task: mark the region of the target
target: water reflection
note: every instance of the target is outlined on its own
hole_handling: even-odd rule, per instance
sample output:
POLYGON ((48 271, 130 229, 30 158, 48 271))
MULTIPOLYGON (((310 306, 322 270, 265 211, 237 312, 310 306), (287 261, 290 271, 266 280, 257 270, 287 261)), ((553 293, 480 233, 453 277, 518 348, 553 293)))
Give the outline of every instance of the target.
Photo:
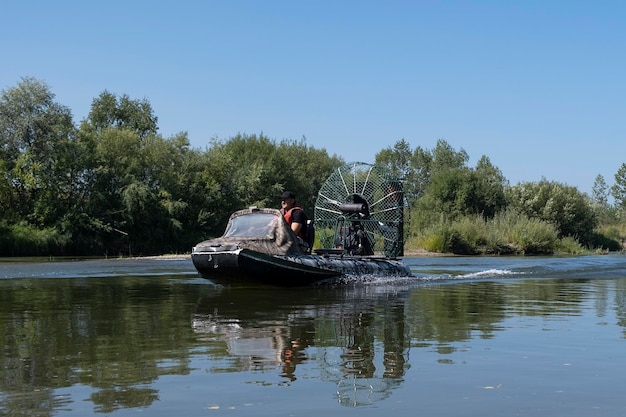
POLYGON ((284 379, 281 384, 295 383, 301 375, 298 367, 309 364, 304 374, 312 368, 319 370, 319 378, 336 385, 336 397, 341 405, 356 406, 374 403, 390 396, 395 388, 400 387, 410 366, 410 352, 433 351, 437 356, 437 363, 453 365, 455 352, 470 349, 472 339, 491 340, 499 334, 519 325, 519 320, 536 317, 543 318, 543 330, 551 330, 550 319, 558 323, 583 314, 584 310, 595 309, 598 318, 606 314, 606 306, 615 302, 618 318, 624 310, 624 301, 621 294, 626 294, 626 280, 521 280, 511 282, 479 281, 450 284, 420 286, 404 289, 384 287, 361 287, 292 291, 226 290, 201 299, 193 317, 193 328, 204 342, 224 345, 218 350, 224 357, 233 359, 228 367, 212 370, 222 372, 240 372, 254 370, 276 372, 284 379), (609 299, 614 284, 617 295, 613 301, 609 299))
POLYGON ((190 372, 187 365, 188 349, 193 342, 193 335, 188 325, 189 309, 186 320, 180 313, 185 311, 185 292, 171 285, 164 279, 147 280, 138 278, 126 277, 122 279, 67 279, 39 280, 35 279, 2 281, 0 292, 0 344, 2 348, 2 408, 12 415, 52 415, 54 410, 62 409, 68 402, 67 395, 58 393, 62 388, 74 386, 91 386, 89 399, 94 405, 94 411, 107 413, 121 408, 148 406, 158 398, 158 394, 150 384, 164 374, 184 374, 190 372), (162 360, 168 360, 167 366, 160 365, 162 360))
POLYGON ((257 289, 231 289, 201 299, 192 320, 193 329, 205 343, 223 344, 224 350, 216 349, 235 359, 227 370, 220 364, 213 372, 236 372, 276 368, 286 385, 299 379, 299 365, 314 361, 322 379, 336 384, 339 403, 355 406, 379 400, 389 395, 389 391, 400 383, 407 368, 409 337, 405 329, 405 302, 408 292, 372 293, 372 288, 363 287, 348 289, 278 290, 266 293, 257 289))
POLYGON ((380 403, 403 387, 411 367, 424 367, 427 360, 440 365, 456 365, 458 354, 472 349, 479 341, 489 341, 496 347, 498 337, 522 326, 534 325, 526 319, 540 318, 541 329, 549 331, 591 311, 605 323, 615 321, 623 333, 626 326, 626 279, 601 280, 561 279, 494 280, 406 285, 357 285, 343 288, 323 287, 300 289, 223 288, 178 275, 25 279, 0 279, 0 411, 6 415, 50 416, 89 405, 88 413, 113 413, 128 409, 159 409, 166 388, 161 382, 169 376, 189 378, 194 384, 212 386, 225 374, 235 376, 242 386, 242 398, 255 386, 297 386, 303 384, 344 406, 355 407, 380 403))

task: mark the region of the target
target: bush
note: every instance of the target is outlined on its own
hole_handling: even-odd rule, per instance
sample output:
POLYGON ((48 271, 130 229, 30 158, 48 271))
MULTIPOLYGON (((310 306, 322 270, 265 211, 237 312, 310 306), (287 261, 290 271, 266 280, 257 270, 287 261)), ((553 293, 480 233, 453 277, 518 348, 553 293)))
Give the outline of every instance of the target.
POLYGON ((621 242, 622 238, 621 238, 618 230, 614 228, 610 228, 602 232, 597 232, 593 233, 591 241, 592 248, 594 248, 603 251, 620 251, 624 249, 621 242))
POLYGON ((482 231, 484 228, 484 221, 478 216, 464 217, 458 221, 451 222, 441 221, 439 223, 431 225, 418 239, 418 245, 427 251, 436 252, 446 252, 465 255, 472 255, 480 253, 479 248, 480 243, 484 240, 482 236, 482 231))
POLYGON ((59 234, 57 230, 53 228, 38 229, 26 223, 19 223, 12 225, 4 225, 0 226, 0 256, 45 256, 62 254, 68 240, 64 235, 59 234))
POLYGON ((467 255, 482 253, 491 254, 549 254, 554 253, 558 239, 558 233, 554 225, 538 219, 532 219, 513 210, 507 210, 496 215, 493 220, 485 220, 480 216, 467 216, 451 222, 440 220, 422 232, 417 240, 419 246, 426 250, 436 252, 448 252, 467 255))
POLYGON ((596 215, 588 197, 573 187, 556 182, 550 182, 545 179, 537 183, 522 183, 508 189, 509 206, 533 219, 538 219, 551 223, 558 233, 559 237, 574 236, 585 245, 589 244, 594 230, 598 223, 596 215))
POLYGON ((452 224, 452 232, 449 238, 449 246, 451 251, 456 254, 472 255, 480 253, 480 248, 486 244, 487 240, 486 232, 487 228, 487 222, 480 216, 475 215, 462 218, 452 224))
POLYGON ((574 255, 579 255, 585 253, 584 249, 576 239, 572 237, 566 237, 561 239, 557 242, 556 249, 559 252, 574 255))
POLYGON ((422 248, 427 251, 431 252, 442 253, 446 251, 446 243, 444 238, 440 235, 434 234, 430 234, 432 235, 427 236, 417 239, 417 246, 422 248))
POLYGON ((534 218, 530 218, 526 215, 512 210, 508 210, 497 215, 494 221, 494 225, 503 239, 515 248, 516 252, 524 254, 550 254, 554 252, 556 243, 558 239, 558 232, 555 226, 547 222, 534 218))
POLYGON ((460 255, 475 255, 479 253, 478 249, 468 238, 468 236, 463 235, 460 231, 456 230, 452 230, 448 238, 447 246, 452 253, 460 255))

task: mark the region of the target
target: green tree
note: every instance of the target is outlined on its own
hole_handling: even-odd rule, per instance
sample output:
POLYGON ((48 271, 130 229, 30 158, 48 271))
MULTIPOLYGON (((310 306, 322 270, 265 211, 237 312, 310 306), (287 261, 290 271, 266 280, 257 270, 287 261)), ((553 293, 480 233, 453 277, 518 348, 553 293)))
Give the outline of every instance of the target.
POLYGON ((375 163, 390 171, 395 178, 403 179, 404 185, 404 194, 412 201, 422 196, 426 187, 430 180, 430 175, 433 158, 431 153, 418 146, 415 150, 411 151, 409 143, 405 139, 401 139, 391 147, 385 148, 375 155, 375 163))
POLYGON ((4 219, 12 222, 25 221, 34 225, 44 227, 54 225, 62 214, 66 212, 80 194, 81 178, 80 157, 82 153, 75 139, 75 131, 70 110, 54 101, 55 96, 44 82, 31 78, 24 78, 17 86, 3 91, 0 100, 0 171, 2 175, 0 206, 4 219))
POLYGON ((207 160, 203 175, 203 179, 211 191, 219 196, 211 207, 207 207, 212 218, 223 217, 220 225, 224 225, 229 214, 233 211, 253 205, 264 207, 279 207, 278 198, 283 190, 288 189, 294 192, 298 197, 298 202, 307 213, 313 219, 315 199, 320 188, 334 168, 343 165, 343 161, 335 156, 330 157, 324 149, 318 150, 307 145, 305 140, 295 141, 284 140, 279 143, 263 135, 245 135, 239 134, 226 141, 213 141, 207 152, 207 160))
POLYGON ((505 187, 509 184, 505 178, 500 169, 493 165, 488 157, 483 155, 477 164, 473 174, 477 183, 476 190, 477 188, 476 202, 474 209, 476 214, 480 214, 486 218, 492 218, 500 211, 506 207, 505 187))
POLYGON ((417 205, 420 212, 417 218, 422 218, 424 222, 423 226, 441 216, 450 220, 469 215, 480 215, 486 218, 492 218, 500 210, 507 206, 504 191, 506 181, 500 170, 492 164, 488 157, 482 156, 474 170, 466 165, 470 157, 464 150, 456 151, 444 140, 439 140, 431 153, 431 161, 428 166, 432 167, 428 175, 428 183, 422 198, 417 205))
POLYGON ((608 201, 609 191, 608 187, 604 178, 601 174, 598 174, 595 179, 592 189, 592 199, 595 204, 602 208, 608 208, 608 201))
POLYGON ((377 153, 375 157, 375 163, 390 172, 393 177, 401 179, 406 179, 410 177, 413 169, 413 165, 411 160, 412 156, 412 151, 408 142, 403 138, 395 143, 393 147, 386 148, 377 153))
POLYGON ((610 189, 606 183, 602 175, 598 175, 595 179, 592 189, 592 196, 591 196, 593 207, 596 213, 599 225, 611 225, 616 224, 619 220, 619 209, 609 203, 610 189))
MULTIPOLYGON (((295 192, 298 197, 298 203, 307 213, 309 218, 313 218, 316 199, 319 191, 334 169, 344 165, 346 161, 335 155, 329 156, 325 149, 317 149, 306 144, 306 137, 299 140, 283 140, 278 144, 276 160, 278 164, 275 168, 278 181, 282 186, 280 190, 289 189, 295 192)), ((271 204, 279 206, 278 192, 273 198, 271 204)))
POLYGON ((461 169, 465 167, 469 159, 468 155, 463 149, 456 151, 444 139, 439 139, 434 149, 430 150, 418 146, 412 152, 409 144, 404 138, 394 144, 393 148, 389 147, 382 150, 376 154, 376 164, 384 167, 398 177, 405 180, 405 194, 411 202, 423 197, 434 175, 449 169, 461 169))
POLYGON ((432 151, 432 157, 433 161, 432 166, 432 171, 431 175, 434 175, 440 172, 450 169, 461 169, 466 166, 469 160, 469 156, 466 151, 461 148, 458 152, 454 148, 443 139, 439 139, 435 147, 432 151))
POLYGON ((427 150, 419 146, 414 151, 411 159, 412 167, 411 175, 406 179, 409 184, 409 190, 408 194, 412 200, 422 197, 430 182, 433 162, 433 155, 427 150))
POLYGON ((419 203, 419 209, 426 212, 429 211, 437 216, 443 215, 446 219, 455 219, 469 212, 472 205, 476 198, 476 183, 471 172, 468 168, 463 168, 459 169, 452 169, 442 170, 432 177, 429 185, 424 196, 419 203))
POLYGON ((105 90, 99 97, 93 100, 87 122, 90 128, 96 132, 100 132, 112 128, 118 128, 127 129, 137 133, 141 139, 157 133, 158 127, 157 123, 158 119, 154 114, 152 107, 147 99, 140 100, 132 99, 126 95, 119 97, 105 90))
POLYGON ((508 196, 509 206, 531 218, 537 218, 553 224, 557 227, 560 237, 570 236, 576 238, 583 246, 592 243, 594 230, 597 225, 597 218, 589 198, 574 187, 543 179, 536 183, 527 182, 518 184, 508 189, 508 196))
POLYGON ((622 164, 618 170, 615 174, 615 182, 611 189, 611 194, 615 201, 615 205, 621 209, 626 209, 626 163, 622 163, 622 164))
MULTIPOLYGON (((79 136, 85 147, 91 151, 87 178, 90 185, 90 194, 86 212, 90 214, 89 218, 77 223, 83 229, 74 231, 79 234, 91 234, 95 240, 103 242, 104 249, 113 252, 152 253, 174 249, 177 235, 182 230, 181 221, 177 218, 184 209, 184 202, 172 200, 172 191, 163 187, 172 183, 163 178, 172 174, 173 163, 168 154, 174 154, 179 150, 157 134, 156 118, 150 105, 146 100, 132 100, 127 96, 118 97, 106 91, 93 101, 90 113, 81 125, 79 136)), ((173 142, 185 148, 189 143, 176 138, 173 142)))

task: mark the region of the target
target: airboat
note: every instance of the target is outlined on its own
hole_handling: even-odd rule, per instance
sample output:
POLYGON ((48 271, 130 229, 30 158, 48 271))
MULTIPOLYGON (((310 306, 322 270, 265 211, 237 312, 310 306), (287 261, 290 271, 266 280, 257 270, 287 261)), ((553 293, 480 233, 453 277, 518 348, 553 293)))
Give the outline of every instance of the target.
POLYGON ((313 218, 314 232, 318 248, 313 250, 311 242, 304 242, 292 232, 278 209, 251 207, 234 212, 230 217, 224 233, 221 237, 200 242, 192 250, 192 261, 200 276, 217 284, 228 285, 258 284, 291 287, 337 281, 341 277, 412 276, 410 269, 400 258, 404 255, 404 244, 406 233, 404 220, 408 213, 408 203, 404 195, 402 181, 393 177, 380 166, 362 163, 350 163, 335 170, 322 186, 317 197, 313 218))

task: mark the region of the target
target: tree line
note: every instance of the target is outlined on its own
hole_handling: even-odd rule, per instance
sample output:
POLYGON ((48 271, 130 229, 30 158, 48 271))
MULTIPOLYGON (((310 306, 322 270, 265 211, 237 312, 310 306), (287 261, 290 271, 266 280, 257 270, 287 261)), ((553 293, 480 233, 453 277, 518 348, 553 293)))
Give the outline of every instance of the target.
MULTIPOLYGON (((88 117, 76 124, 68 107, 58 103, 46 82, 25 77, 15 86, 1 92, 0 106, 0 256, 48 255, 121 256, 189 252, 195 242, 221 234, 231 212, 247 206, 279 207, 278 197, 285 188, 295 192, 301 205, 312 217, 316 194, 332 171, 346 163, 342 158, 306 144, 306 139, 276 141, 264 135, 239 134, 226 140, 210 139, 205 150, 192 148, 185 131, 166 138, 158 133, 158 119, 149 102, 105 91, 92 101, 88 117)), ((626 199, 626 164, 618 171, 614 187, 609 188, 599 175, 591 198, 574 187, 546 180, 510 186, 498 168, 484 155, 474 168, 468 166, 469 157, 464 150, 455 150, 442 139, 431 149, 412 147, 403 139, 375 154, 376 164, 382 165, 403 179, 411 208, 409 248, 462 253, 551 253, 566 241, 575 247, 619 249, 621 215, 626 199), (609 193, 615 197, 616 205, 608 204, 609 193)))

